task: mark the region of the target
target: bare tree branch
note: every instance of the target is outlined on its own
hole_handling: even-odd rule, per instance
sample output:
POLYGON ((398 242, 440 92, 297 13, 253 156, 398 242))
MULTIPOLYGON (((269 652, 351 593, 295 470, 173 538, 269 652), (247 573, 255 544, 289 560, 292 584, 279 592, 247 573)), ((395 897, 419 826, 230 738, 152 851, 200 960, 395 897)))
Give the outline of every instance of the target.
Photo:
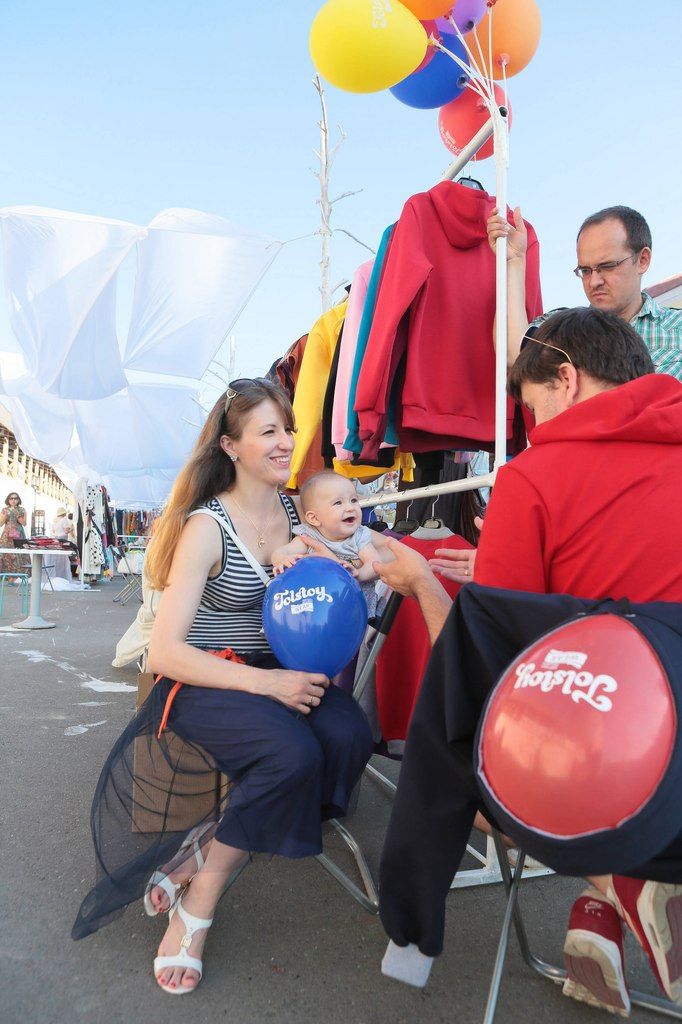
POLYGON ((330 201, 330 205, 334 206, 333 205, 343 199, 347 197, 352 196, 358 194, 364 190, 362 189, 358 189, 356 190, 350 190, 340 194, 334 199, 330 201))
POLYGON ((345 228, 334 228, 332 233, 336 233, 339 232, 343 233, 374 255, 376 255, 376 250, 371 247, 359 239, 345 228))

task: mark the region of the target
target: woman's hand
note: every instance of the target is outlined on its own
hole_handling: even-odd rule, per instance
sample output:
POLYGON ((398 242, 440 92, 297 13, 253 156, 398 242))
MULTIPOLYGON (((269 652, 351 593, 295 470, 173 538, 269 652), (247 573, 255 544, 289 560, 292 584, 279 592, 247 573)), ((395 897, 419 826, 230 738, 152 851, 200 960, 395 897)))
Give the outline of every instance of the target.
POLYGON ((321 674, 279 669, 264 670, 266 678, 263 693, 295 711, 306 715, 320 704, 327 688, 330 684, 329 678, 321 674))
POLYGON ((476 549, 453 549, 441 548, 436 550, 434 558, 429 559, 429 564, 434 573, 461 585, 471 582, 473 577, 476 554, 476 549))

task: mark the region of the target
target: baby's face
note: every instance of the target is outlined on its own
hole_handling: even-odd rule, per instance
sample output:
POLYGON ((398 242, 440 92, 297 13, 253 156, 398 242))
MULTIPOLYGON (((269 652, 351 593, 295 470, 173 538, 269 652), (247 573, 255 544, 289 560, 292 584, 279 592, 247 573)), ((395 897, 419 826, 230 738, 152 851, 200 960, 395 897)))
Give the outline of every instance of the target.
POLYGON ((351 536, 361 523, 361 512, 358 496, 353 485, 348 481, 340 477, 338 480, 326 480, 317 485, 313 498, 305 513, 306 520, 328 539, 341 541, 351 536))

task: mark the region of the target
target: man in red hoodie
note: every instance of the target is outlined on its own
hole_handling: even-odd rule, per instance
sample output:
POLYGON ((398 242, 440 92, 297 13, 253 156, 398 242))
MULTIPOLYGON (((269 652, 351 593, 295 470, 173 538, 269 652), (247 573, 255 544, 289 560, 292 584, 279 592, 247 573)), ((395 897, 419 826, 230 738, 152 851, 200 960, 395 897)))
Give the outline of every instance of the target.
MULTIPOLYGON (((682 562, 679 551, 679 508, 682 502, 682 383, 665 374, 657 374, 643 340, 622 318, 590 308, 561 311, 543 323, 518 357, 509 375, 509 394, 535 414, 536 427, 530 433, 531 446, 499 471, 482 533, 474 574, 475 582, 511 590, 565 594, 594 599, 626 596, 636 602, 663 601, 682 602, 682 562)), ((574 909, 569 934, 594 930, 593 946, 614 950, 602 933, 616 935, 613 918, 618 912, 645 947, 648 940, 638 916, 638 898, 643 882, 611 876, 591 880, 599 892, 574 909), (595 903, 600 903, 598 916, 588 917, 595 903)), ((383 580, 396 590, 418 598, 433 643, 452 608, 450 600, 424 559, 395 541, 388 542, 396 561, 375 566, 383 580)), ((628 1001, 621 955, 595 962, 601 987, 596 994, 581 988, 568 993, 613 1005, 620 996, 624 1010, 628 1001), (612 984, 603 980, 611 970, 612 984)), ((682 886, 669 886, 670 894, 664 894, 663 920, 670 909, 682 921, 682 886)), ((682 976, 661 981, 669 996, 682 1003, 682 976)))

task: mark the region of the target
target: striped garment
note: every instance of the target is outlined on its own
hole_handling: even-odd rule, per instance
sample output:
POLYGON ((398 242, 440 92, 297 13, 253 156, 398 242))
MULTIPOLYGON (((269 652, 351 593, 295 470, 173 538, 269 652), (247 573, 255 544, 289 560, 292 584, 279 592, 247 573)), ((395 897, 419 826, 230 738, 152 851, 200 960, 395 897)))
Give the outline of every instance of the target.
MULTIPOLYGON (((230 647, 238 653, 270 652, 270 648, 262 630, 262 607, 265 585, 230 537, 221 530, 223 549, 222 566, 219 575, 207 580, 196 615, 187 636, 187 643, 195 647, 218 650, 230 647)), ((299 522, 294 504, 286 494, 279 495, 290 522, 290 533, 299 522)), ((200 508, 210 509, 235 528, 218 498, 213 498, 200 508)), ((265 571, 271 578, 273 574, 272 565, 263 565, 265 571)))
MULTIPOLYGON (((682 382, 682 309, 671 308, 661 306, 646 292, 642 292, 643 305, 638 313, 629 323, 642 338, 651 356, 656 372, 669 374, 682 382)), ((542 314, 533 320, 528 329, 536 328, 556 312, 561 311, 567 307, 561 307, 542 314)))

